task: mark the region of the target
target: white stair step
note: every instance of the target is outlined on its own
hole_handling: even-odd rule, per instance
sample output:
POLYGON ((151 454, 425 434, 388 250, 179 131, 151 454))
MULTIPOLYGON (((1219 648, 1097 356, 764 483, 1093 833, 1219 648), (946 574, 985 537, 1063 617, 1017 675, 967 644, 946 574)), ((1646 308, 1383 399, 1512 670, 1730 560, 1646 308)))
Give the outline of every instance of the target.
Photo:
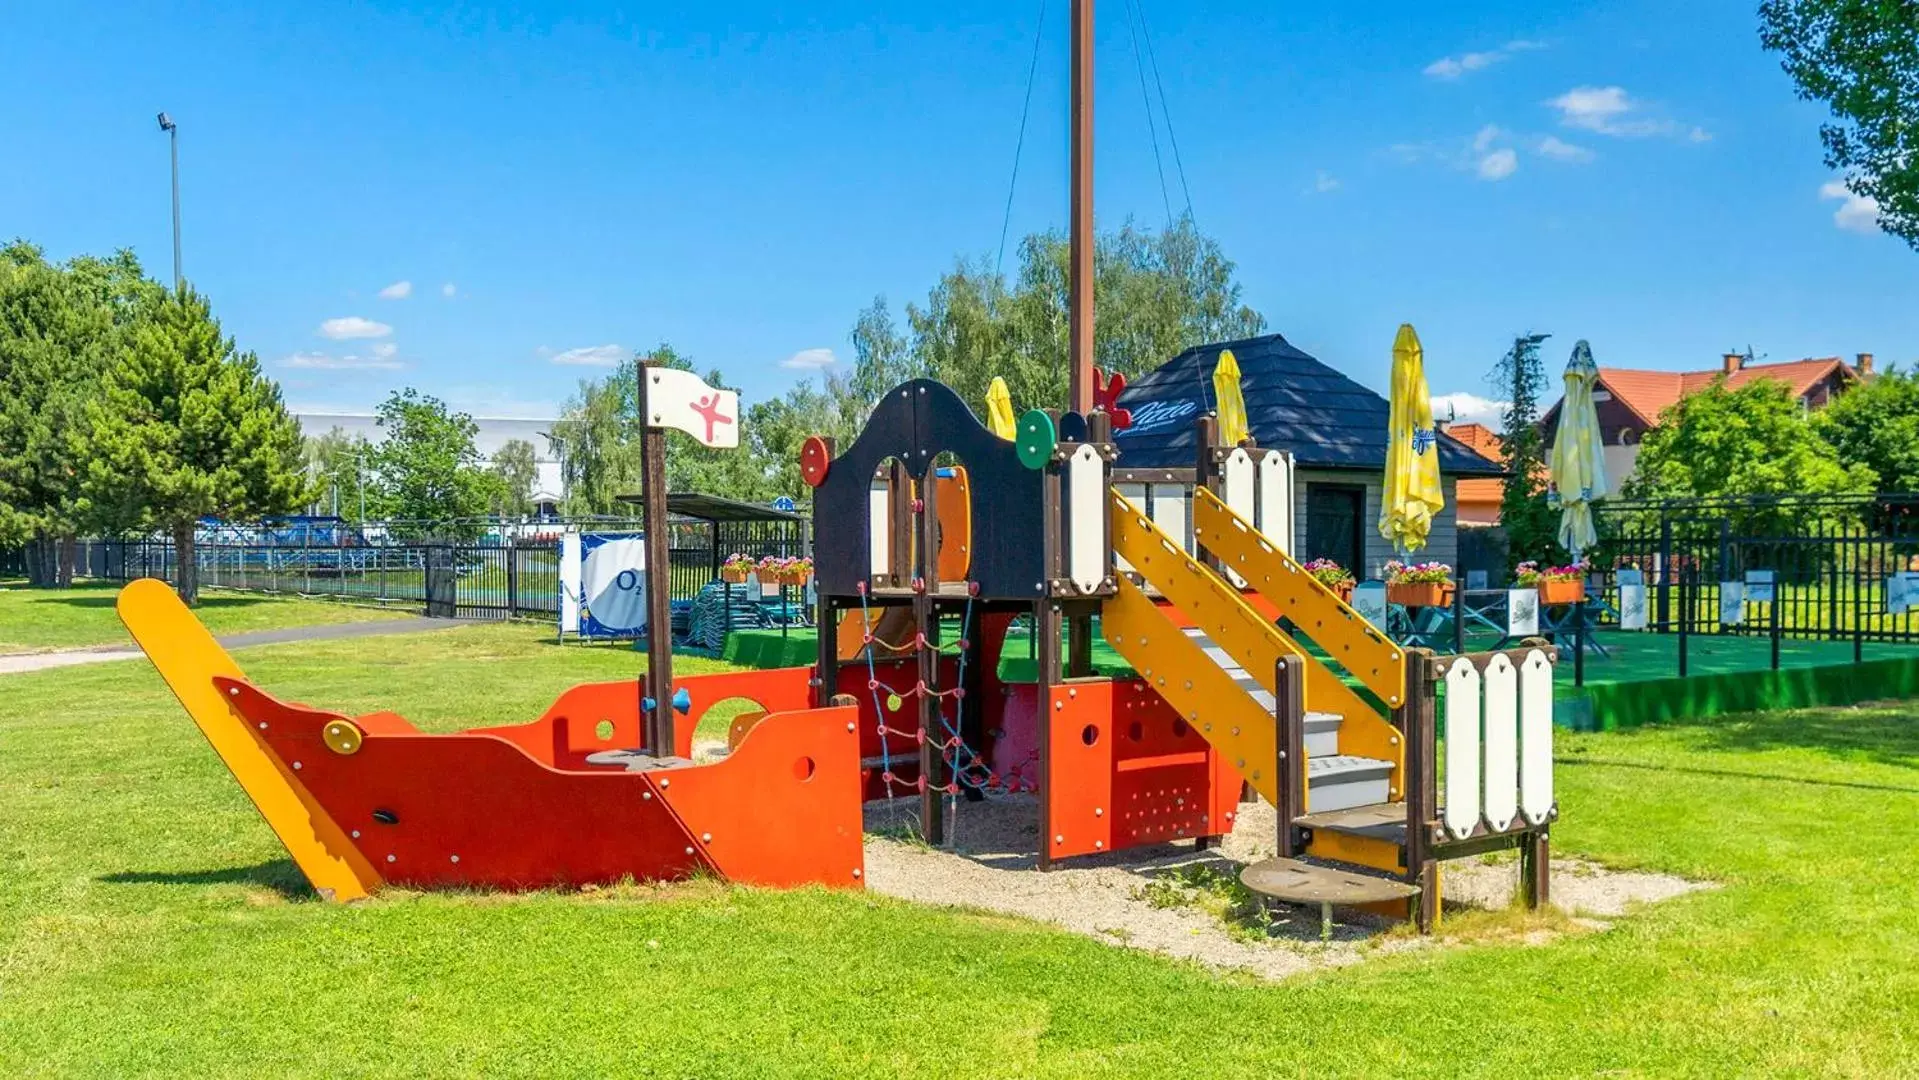
POLYGON ((1314 814, 1343 810, 1386 802, 1390 793, 1390 779, 1393 767, 1390 761, 1347 755, 1314 756, 1309 753, 1307 765, 1309 799, 1308 808, 1314 814))

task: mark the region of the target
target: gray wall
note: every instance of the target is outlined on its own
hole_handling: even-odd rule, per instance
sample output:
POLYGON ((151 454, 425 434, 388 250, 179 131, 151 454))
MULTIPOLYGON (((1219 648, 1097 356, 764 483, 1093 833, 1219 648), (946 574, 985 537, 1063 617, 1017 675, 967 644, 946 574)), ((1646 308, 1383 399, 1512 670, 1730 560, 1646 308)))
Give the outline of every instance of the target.
MULTIPOLYGON (((1390 543, 1380 536, 1377 528, 1384 480, 1375 472, 1300 468, 1295 471, 1295 521, 1294 550, 1303 554, 1306 535, 1308 486, 1317 482, 1351 486, 1363 484, 1366 490, 1361 525, 1365 565, 1355 570, 1361 578, 1378 578, 1385 562, 1397 557, 1390 543)), ((1441 561, 1457 568, 1456 480, 1442 477, 1445 505, 1433 523, 1427 546, 1413 555, 1411 561, 1441 561)))

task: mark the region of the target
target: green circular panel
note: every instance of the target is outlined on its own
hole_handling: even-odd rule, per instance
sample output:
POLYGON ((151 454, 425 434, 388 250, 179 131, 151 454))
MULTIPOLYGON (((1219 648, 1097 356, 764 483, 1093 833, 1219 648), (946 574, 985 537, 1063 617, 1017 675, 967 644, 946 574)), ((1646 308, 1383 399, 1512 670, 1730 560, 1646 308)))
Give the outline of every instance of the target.
POLYGON ((1038 409, 1033 409, 1024 414, 1018 421, 1016 436, 1016 452, 1021 463, 1027 468, 1036 470, 1044 468, 1050 459, 1057 444, 1057 434, 1054 422, 1048 414, 1038 409))

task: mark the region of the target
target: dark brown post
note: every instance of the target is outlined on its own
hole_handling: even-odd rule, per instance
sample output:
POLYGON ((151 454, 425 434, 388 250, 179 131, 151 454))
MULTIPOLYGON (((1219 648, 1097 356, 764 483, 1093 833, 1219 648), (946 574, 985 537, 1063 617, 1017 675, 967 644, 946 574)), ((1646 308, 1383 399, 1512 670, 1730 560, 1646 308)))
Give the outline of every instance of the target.
POLYGON ((1433 832, 1438 820, 1436 758, 1436 660, 1429 649, 1408 649, 1404 702, 1394 712, 1405 745, 1404 798, 1407 814, 1406 855, 1408 875, 1421 891, 1413 901, 1413 919, 1421 933, 1430 933, 1438 922, 1440 906, 1438 862, 1433 855, 1433 832))
MULTIPOLYGON (((827 701, 838 693, 838 650, 836 609, 834 599, 823 587, 817 590, 816 654, 817 658, 815 675, 816 681, 812 701, 816 703, 827 701)), ((823 439, 829 462, 836 449, 834 439, 823 439)), ((870 522, 862 522, 863 534, 871 537, 870 522)), ((870 498, 866 504, 870 514, 870 498)), ((813 512, 817 516, 817 505, 813 512)))
POLYGON ((1520 887, 1523 901, 1529 910, 1535 910, 1550 902, 1550 849, 1549 826, 1542 826, 1524 832, 1520 850, 1520 887))
POLYGON ((938 686, 940 616, 934 597, 937 587, 937 516, 935 506, 935 470, 930 464, 919 487, 921 503, 912 508, 918 552, 912 572, 920 585, 912 600, 916 628, 924 639, 917 650, 919 681, 924 690, 918 696, 921 739, 920 754, 922 836, 927 844, 937 846, 944 843, 943 787, 946 782, 942 748, 945 736, 941 720, 941 698, 932 690, 938 686))
POLYGON ((1275 782, 1278 799, 1276 806, 1278 822, 1278 856, 1291 859, 1300 853, 1297 819, 1305 814, 1304 688, 1306 675, 1303 659, 1281 656, 1275 663, 1275 696, 1276 741, 1275 782))
POLYGON ((888 585, 895 588, 905 586, 912 575, 914 562, 913 555, 914 520, 912 508, 913 483, 903 463, 893 459, 888 474, 889 550, 886 561, 888 585))
POLYGON ((649 364, 637 362, 637 406, 641 429, 641 491, 645 533, 648 657, 647 696, 653 700, 653 707, 643 719, 646 747, 657 756, 672 755, 676 747, 675 715, 672 706, 672 668, 667 496, 664 432, 648 423, 649 364))
POLYGON ((1072 0, 1070 198, 1070 330, 1071 358, 1069 380, 1069 408, 1084 415, 1093 412, 1094 306, 1095 246, 1093 202, 1094 0, 1072 0))

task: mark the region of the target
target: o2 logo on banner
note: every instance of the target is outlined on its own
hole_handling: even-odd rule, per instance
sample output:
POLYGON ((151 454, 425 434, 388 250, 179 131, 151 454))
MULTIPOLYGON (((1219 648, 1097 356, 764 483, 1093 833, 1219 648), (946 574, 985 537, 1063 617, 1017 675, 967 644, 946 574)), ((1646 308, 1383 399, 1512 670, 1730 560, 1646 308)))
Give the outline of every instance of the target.
POLYGON ((580 607, 578 632, 585 637, 639 637, 646 629, 645 549, 642 535, 629 534, 585 534, 580 537, 579 587, 580 607))

